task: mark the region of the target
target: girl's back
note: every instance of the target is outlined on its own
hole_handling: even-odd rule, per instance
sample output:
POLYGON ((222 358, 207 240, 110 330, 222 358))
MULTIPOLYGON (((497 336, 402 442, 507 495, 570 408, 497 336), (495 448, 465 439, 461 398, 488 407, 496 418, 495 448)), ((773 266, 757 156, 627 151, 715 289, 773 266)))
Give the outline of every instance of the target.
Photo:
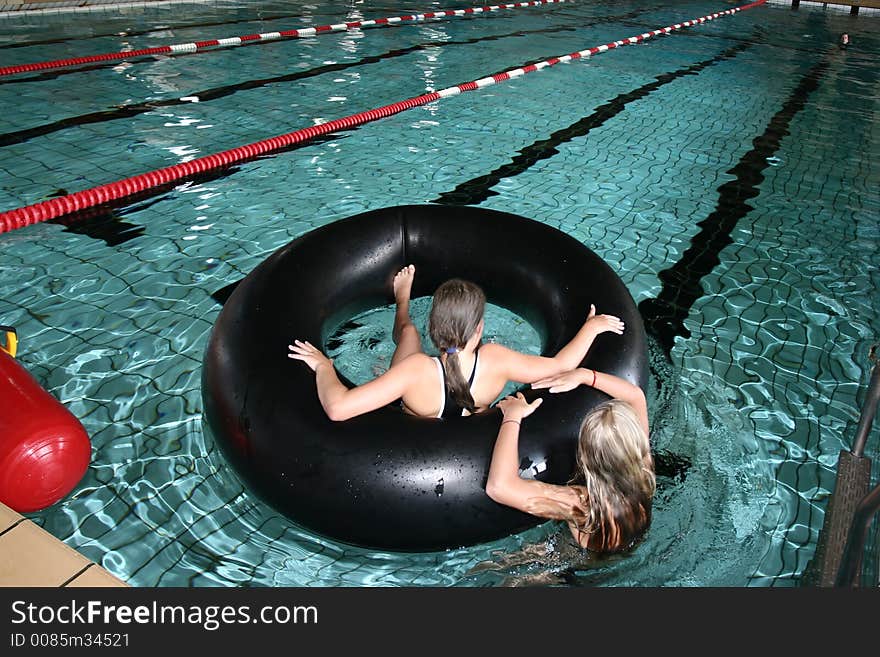
POLYGON ((479 286, 454 278, 440 286, 435 293, 429 323, 430 336, 440 355, 433 358, 422 351, 420 337, 409 315, 410 292, 415 269, 411 264, 394 277, 393 289, 397 305, 393 334, 397 347, 388 372, 354 389, 347 389, 339 380, 330 360, 318 349, 307 342, 297 340, 290 347, 289 357, 303 361, 315 371, 319 400, 332 420, 345 420, 401 399, 405 410, 413 414, 426 417, 448 417, 485 410, 494 402, 508 382, 529 383, 578 367, 597 335, 604 332, 622 333, 625 327, 619 318, 607 315, 596 315, 592 306, 586 321, 573 339, 553 357, 527 355, 493 343, 481 345, 485 296, 479 286))

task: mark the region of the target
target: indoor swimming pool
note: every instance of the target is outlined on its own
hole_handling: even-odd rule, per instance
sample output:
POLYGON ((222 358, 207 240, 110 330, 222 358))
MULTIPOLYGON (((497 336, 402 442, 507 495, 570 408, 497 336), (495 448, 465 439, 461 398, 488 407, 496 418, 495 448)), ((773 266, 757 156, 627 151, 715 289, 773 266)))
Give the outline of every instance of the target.
MULTIPOLYGON (((64 501, 27 517, 132 586, 494 586, 536 583, 575 586, 796 586, 813 554, 841 450, 850 446, 871 364, 868 351, 880 340, 880 119, 880 17, 767 5, 419 106, 281 149, 70 220, 63 217, 0 234, 0 323, 18 329, 20 362, 79 418, 92 440, 92 462, 83 480, 64 501), (628 556, 582 562, 556 548, 560 527, 552 522, 488 544, 430 553, 381 552, 354 547, 309 533, 250 493, 203 425, 201 365, 209 334, 230 289, 275 250, 316 227, 374 208, 422 203, 485 207, 530 217, 570 234, 601 256, 626 283, 642 314, 650 341, 651 378, 648 393, 654 451, 663 456, 651 528, 642 544, 628 556), (849 49, 837 47, 843 32, 852 37, 849 49)), ((101 62, 0 77, 0 213, 44 201, 738 6, 723 0, 569 2, 356 29, 199 52, 101 62)), ((0 62, 3 66, 472 6, 468 1, 265 2, 227 1, 0 17, 0 62)), ((339 328, 328 347, 350 379, 365 380, 388 366, 391 309, 378 308, 339 328)), ((536 331, 503 308, 493 307, 486 320, 489 334, 525 351, 537 349, 536 331)), ((429 299, 413 304, 422 326, 429 299)))

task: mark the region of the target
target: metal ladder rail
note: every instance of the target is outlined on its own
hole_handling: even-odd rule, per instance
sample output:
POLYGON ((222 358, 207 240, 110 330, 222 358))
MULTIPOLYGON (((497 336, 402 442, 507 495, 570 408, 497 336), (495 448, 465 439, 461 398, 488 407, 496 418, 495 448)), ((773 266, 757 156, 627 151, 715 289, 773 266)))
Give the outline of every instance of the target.
POLYGON ((852 524, 850 528, 840 567, 834 585, 838 587, 853 587, 858 586, 858 578, 862 571, 862 557, 865 550, 866 537, 869 523, 880 509, 880 484, 867 495, 860 502, 855 512, 852 524))
MULTIPOLYGON (((855 509, 834 585, 838 587, 853 587, 858 585, 857 580, 862 571, 862 562, 869 524, 880 509, 880 485, 878 485, 862 498, 855 509)), ((867 440, 880 400, 880 363, 876 363, 873 368, 867 396, 862 410, 851 454, 860 459, 863 455, 867 440)))
MULTIPOLYGON (((836 481, 826 509, 815 552, 800 579, 800 585, 807 586, 831 587, 836 585, 837 577, 855 516, 860 503, 870 492, 872 462, 870 458, 864 456, 864 450, 877 405, 877 398, 880 393, 880 365, 874 357, 876 345, 871 350, 869 357, 875 364, 872 370, 866 401, 863 405, 852 449, 841 449, 836 467, 836 481)), ((864 549, 865 539, 854 533, 852 550, 860 550, 855 568, 861 572, 861 553, 864 549)))

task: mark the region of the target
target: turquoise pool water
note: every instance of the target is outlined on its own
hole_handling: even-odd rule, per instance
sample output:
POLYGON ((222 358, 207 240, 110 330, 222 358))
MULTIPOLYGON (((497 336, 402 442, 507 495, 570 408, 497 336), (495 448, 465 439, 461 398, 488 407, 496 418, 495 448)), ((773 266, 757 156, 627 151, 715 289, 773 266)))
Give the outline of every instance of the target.
MULTIPOLYGON (((815 548, 839 450, 850 444, 870 364, 867 353, 880 334, 877 257, 880 163, 877 18, 767 6, 422 107, 138 200, 84 221, 44 223, 0 236, 0 322, 19 328, 21 362, 80 419, 93 440, 93 459, 85 478, 68 499, 30 517, 73 547, 135 586, 484 586, 532 582, 619 586, 795 586, 815 548), (274 250, 314 227, 372 208, 425 202, 480 205, 528 216, 564 230, 600 254, 622 277, 642 311, 652 340, 650 401, 653 446, 674 465, 661 475, 652 528, 644 544, 624 559, 579 565, 555 548, 553 523, 488 545, 428 554, 381 553, 354 548, 309 534, 249 493, 202 427, 201 357, 224 293, 274 250), (835 47, 839 33, 848 31, 854 44, 844 52, 835 47)), ((257 45, 195 55, 155 58, 0 79, 1 210, 134 175, 516 67, 736 6, 725 2, 640 3, 599 0, 257 45)), ((126 9, 113 14, 0 17, 0 51, 4 65, 471 5, 397 1, 378 3, 220 3, 126 9)), ((367 375, 382 364, 388 311, 376 310, 360 341, 376 349, 351 367, 367 375)), ((530 331, 499 310, 505 340, 529 347, 530 331)))

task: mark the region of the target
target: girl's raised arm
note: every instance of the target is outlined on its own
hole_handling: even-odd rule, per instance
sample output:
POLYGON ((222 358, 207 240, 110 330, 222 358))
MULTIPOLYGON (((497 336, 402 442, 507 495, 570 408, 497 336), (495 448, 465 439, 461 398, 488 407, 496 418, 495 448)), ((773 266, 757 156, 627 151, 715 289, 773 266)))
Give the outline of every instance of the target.
POLYGON ((289 347, 288 357, 305 362, 315 373, 318 397, 329 418, 334 421, 342 421, 377 409, 399 399, 413 382, 419 379, 419 364, 415 358, 407 358, 394 365, 385 373, 369 382, 351 389, 346 387, 339 379, 331 360, 319 350, 308 342, 296 340, 289 347))
POLYGON ((595 306, 592 304, 587 319, 575 336, 554 357, 547 357, 524 354, 499 345, 485 345, 493 350, 508 380, 520 383, 529 383, 574 369, 581 363, 598 335, 607 332, 622 334, 624 330, 624 323, 617 317, 610 315, 596 315, 595 306))
POLYGON ((629 403, 635 411, 646 434, 649 434, 647 404, 645 395, 641 388, 621 378, 611 374, 583 368, 579 368, 537 381, 532 384, 532 389, 547 389, 551 393, 565 392, 573 389, 579 385, 588 385, 602 391, 611 397, 629 403))
POLYGON ((535 410, 542 402, 541 397, 528 404, 521 392, 515 397, 508 397, 498 403, 504 414, 494 448, 486 488, 487 495, 497 502, 529 513, 529 500, 535 497, 541 484, 534 480, 522 479, 519 474, 519 461, 518 446, 521 421, 535 410))

